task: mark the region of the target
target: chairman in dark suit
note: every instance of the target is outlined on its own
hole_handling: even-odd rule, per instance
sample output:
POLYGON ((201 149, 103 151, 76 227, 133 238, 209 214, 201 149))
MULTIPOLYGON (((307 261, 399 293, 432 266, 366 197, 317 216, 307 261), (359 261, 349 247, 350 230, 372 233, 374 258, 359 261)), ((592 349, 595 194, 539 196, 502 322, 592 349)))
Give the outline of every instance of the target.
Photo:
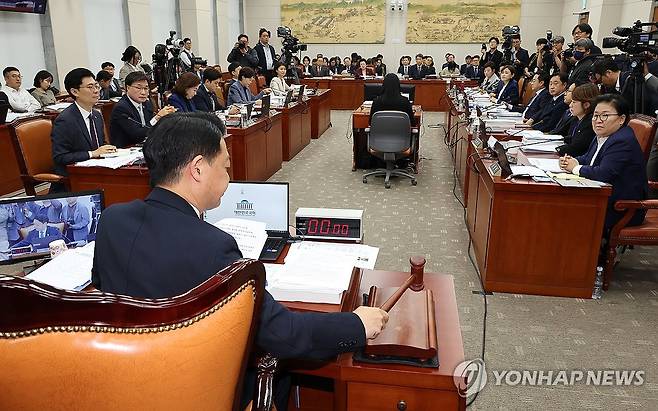
POLYGON ((259 74, 264 75, 266 79, 266 84, 269 84, 274 76, 274 64, 276 60, 276 51, 269 43, 270 37, 270 33, 267 29, 261 28, 259 31, 259 43, 254 48, 258 57, 259 74))
POLYGON ((416 80, 423 79, 427 75, 428 71, 427 67, 424 64, 424 56, 420 53, 416 55, 416 64, 409 67, 409 77, 416 80))
POLYGON ((321 57, 316 60, 316 64, 312 65, 309 70, 311 77, 323 77, 330 76, 331 74, 328 67, 324 65, 324 61, 321 57))
POLYGON ((34 250, 48 250, 50 242, 58 240, 64 239, 61 232, 57 228, 47 225, 48 219, 46 213, 41 213, 36 215, 33 223, 35 228, 29 232, 27 236, 22 240, 12 245, 11 248, 23 247, 31 245, 34 250))
MULTIPOLYGON (((630 115, 630 109, 625 100, 618 95, 606 94, 598 98, 593 115, 593 126, 596 137, 592 142, 586 154, 576 157, 565 156, 560 159, 560 166, 565 170, 580 176, 612 185, 612 193, 608 200, 608 205, 604 225, 605 235, 620 220, 624 213, 614 209, 615 202, 619 200, 646 200, 648 192, 647 177, 644 156, 632 129, 627 126, 630 115)), ((641 224, 647 211, 639 209, 627 225, 636 225, 641 224)))
POLYGON ((484 77, 484 71, 482 66, 480 66, 480 56, 473 56, 471 59, 471 63, 466 69, 464 74, 466 78, 477 80, 480 84, 484 77))
MULTIPOLYGON (((187 292, 232 263, 242 257, 235 241, 230 235, 203 220, 202 213, 219 205, 221 197, 228 186, 230 160, 223 137, 227 131, 222 121, 212 114, 198 112, 194 113, 177 113, 162 120, 154 127, 144 147, 144 152, 153 190, 146 199, 111 206, 102 213, 98 227, 92 273, 92 284, 101 291, 146 298, 168 298, 187 292)), ((377 308, 360 307, 351 313, 292 313, 266 292, 261 310, 256 342, 260 348, 280 358, 325 358, 364 347, 367 338, 374 338, 386 324, 387 314, 377 308)))
POLYGON ((567 86, 567 79, 565 74, 555 74, 550 78, 549 85, 549 93, 551 98, 541 110, 525 124, 531 125, 535 130, 539 130, 543 132, 547 132, 554 129, 568 108, 567 104, 564 101, 564 96, 567 86))
MULTIPOLYGON (((116 152, 116 146, 104 144, 104 127, 101 113, 93 109, 99 98, 99 87, 92 72, 84 68, 76 68, 67 74, 65 78, 65 87, 70 96, 74 99, 74 103, 60 113, 55 120, 51 131, 52 151, 55 173, 61 175, 67 175, 66 166, 78 162, 87 160, 91 158, 98 158, 104 154, 116 152)), ((51 184, 51 192, 58 192, 64 189, 63 185, 51 184)))
POLYGON ((117 103, 112 110, 110 122, 110 142, 117 147, 123 148, 141 143, 145 140, 148 130, 161 118, 175 111, 175 108, 171 106, 166 106, 154 115, 153 108, 149 98, 149 88, 147 76, 142 72, 137 71, 127 75, 125 81, 126 89, 126 93, 117 103))
POLYGON ((225 108, 220 102, 216 94, 221 86, 220 87, 221 77, 221 73, 217 70, 213 68, 207 68, 204 72, 203 81, 196 94, 192 99, 193 102, 198 111, 213 112, 220 110, 224 110, 225 108))

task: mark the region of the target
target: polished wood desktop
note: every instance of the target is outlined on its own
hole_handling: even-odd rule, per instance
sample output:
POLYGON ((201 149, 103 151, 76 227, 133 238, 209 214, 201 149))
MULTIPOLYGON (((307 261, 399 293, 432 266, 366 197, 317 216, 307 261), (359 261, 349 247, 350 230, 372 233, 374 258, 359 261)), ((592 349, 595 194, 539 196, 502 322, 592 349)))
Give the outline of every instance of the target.
MULTIPOLYGON (((303 78, 300 83, 308 85, 307 87, 332 90, 329 103, 331 109, 346 109, 353 110, 360 106, 364 100, 364 84, 379 84, 383 83, 383 79, 356 79, 352 77, 335 76, 331 78, 303 78)), ((409 84, 415 86, 415 97, 414 104, 420 105, 426 111, 449 111, 449 106, 448 99, 445 97, 447 88, 449 84, 447 80, 439 79, 424 79, 422 80, 401 80, 401 84, 409 84)), ((462 84, 466 87, 471 87, 477 84, 474 80, 465 80, 451 79, 450 84, 462 84)))
POLYGON ((289 161, 306 146, 311 142, 311 111, 308 100, 307 101, 290 103, 288 107, 284 107, 277 109, 281 114, 282 120, 282 157, 284 161, 289 161))
MULTIPOLYGON (((368 152, 367 141, 367 134, 364 130, 370 126, 370 107, 362 105, 352 112, 353 140, 352 138, 353 150, 352 172, 358 169, 370 169, 378 167, 380 164, 383 168, 383 161, 373 156, 368 152)), ((422 118, 423 110, 420 105, 413 105, 415 123, 419 128, 422 123, 422 118)), ((419 141, 416 141, 416 147, 411 160, 414 164, 414 171, 417 172, 418 158, 418 147, 419 141)))
POLYGON ((309 95, 311 114, 311 136, 314 140, 318 138, 331 126, 331 114, 330 97, 332 93, 331 89, 317 89, 315 94, 309 95))

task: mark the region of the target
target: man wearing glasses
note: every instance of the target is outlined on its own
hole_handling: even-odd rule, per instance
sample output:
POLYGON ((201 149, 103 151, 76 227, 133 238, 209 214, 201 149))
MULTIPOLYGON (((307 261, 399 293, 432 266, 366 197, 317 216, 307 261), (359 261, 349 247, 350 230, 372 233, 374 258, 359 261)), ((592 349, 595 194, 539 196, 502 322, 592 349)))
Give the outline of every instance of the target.
MULTIPOLYGON (((65 78, 65 89, 75 101, 55 119, 51 133, 52 149, 52 157, 55 165, 54 170, 57 175, 67 175, 66 166, 70 164, 87 160, 91 158, 98 158, 105 154, 116 152, 116 147, 112 145, 106 145, 104 141, 104 128, 102 114, 93 108, 99 99, 100 87, 96 81, 93 73, 86 68, 76 68, 67 74, 65 78)), ((60 184, 51 184, 51 193, 64 191, 64 186, 60 184)))
POLYGON ((7 99, 11 107, 12 111, 19 113, 29 112, 33 112, 41 108, 41 104, 25 89, 21 88, 22 82, 22 77, 18 69, 14 67, 8 67, 3 70, 3 74, 6 85, 0 89, 7 97, 7 99))
POLYGON ((149 99, 149 88, 147 76, 142 72, 137 71, 127 75, 125 81, 126 93, 117 103, 112 112, 110 122, 110 141, 115 147, 123 148, 143 142, 145 139, 149 128, 156 124, 159 119, 175 111, 175 107, 167 105, 154 115, 153 107, 149 99))

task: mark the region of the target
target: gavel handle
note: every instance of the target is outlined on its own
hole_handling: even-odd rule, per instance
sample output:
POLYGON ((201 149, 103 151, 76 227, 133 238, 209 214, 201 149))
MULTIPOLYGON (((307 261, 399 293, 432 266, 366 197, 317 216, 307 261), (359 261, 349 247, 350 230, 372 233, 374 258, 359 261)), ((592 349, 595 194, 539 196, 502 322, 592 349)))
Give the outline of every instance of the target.
POLYGON ((412 275, 398 288, 395 293, 388 298, 380 307, 381 310, 388 312, 391 310, 401 297, 414 281, 415 277, 416 276, 412 275))

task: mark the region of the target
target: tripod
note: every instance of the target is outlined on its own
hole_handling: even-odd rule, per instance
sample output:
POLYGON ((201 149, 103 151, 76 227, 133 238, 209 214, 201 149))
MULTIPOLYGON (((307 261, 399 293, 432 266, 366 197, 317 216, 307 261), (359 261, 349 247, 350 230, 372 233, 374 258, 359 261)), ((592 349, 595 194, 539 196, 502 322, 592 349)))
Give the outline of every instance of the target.
MULTIPOLYGON (((621 92, 622 96, 626 95, 626 93, 629 87, 633 87, 632 91, 633 95, 632 101, 628 101, 628 103, 632 103, 632 113, 645 113, 644 88, 644 84, 645 80, 643 70, 643 59, 639 58, 631 59, 630 68, 631 66, 631 72, 621 92)), ((654 116, 655 116, 655 113, 650 113, 654 116)))

